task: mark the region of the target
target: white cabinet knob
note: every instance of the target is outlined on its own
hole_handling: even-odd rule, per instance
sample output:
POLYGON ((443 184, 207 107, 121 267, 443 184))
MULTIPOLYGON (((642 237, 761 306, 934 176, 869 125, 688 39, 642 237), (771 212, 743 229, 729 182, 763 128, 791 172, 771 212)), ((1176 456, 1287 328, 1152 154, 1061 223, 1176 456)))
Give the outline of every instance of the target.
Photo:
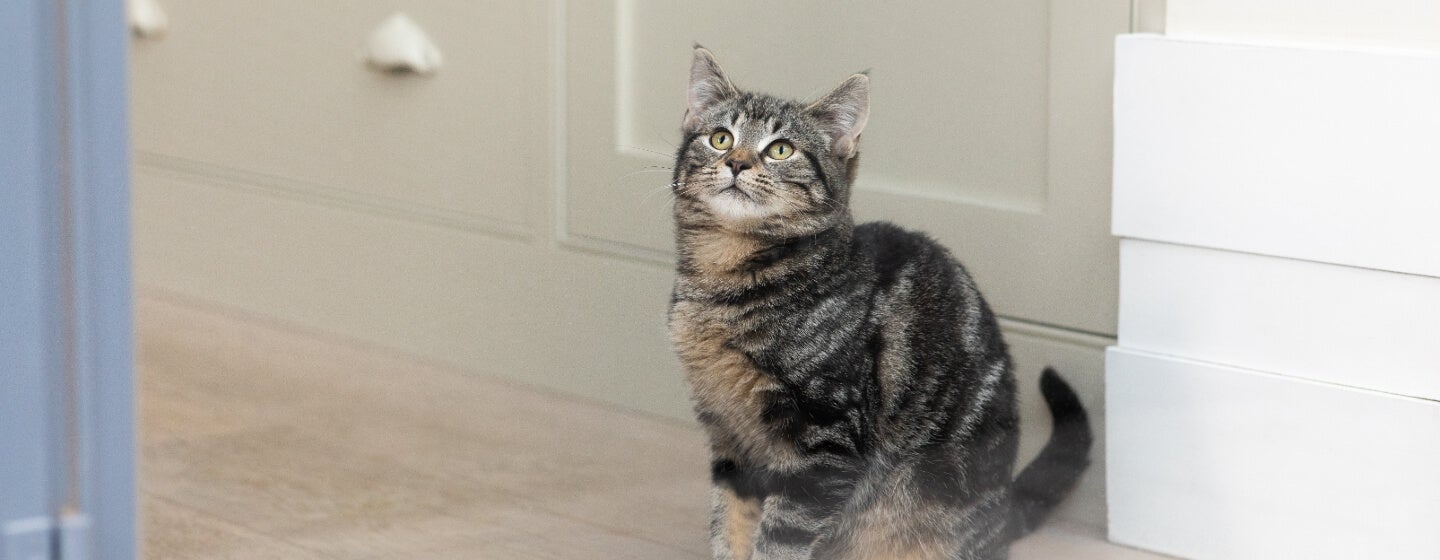
POLYGON ((387 72, 406 72, 420 74, 430 74, 439 69, 443 60, 442 53, 421 28, 410 17, 398 12, 385 20, 371 33, 363 48, 362 57, 370 67, 387 72))
POLYGON ((126 8, 128 24, 132 34, 137 37, 152 39, 162 37, 168 30, 168 16, 156 0, 127 0, 126 8))

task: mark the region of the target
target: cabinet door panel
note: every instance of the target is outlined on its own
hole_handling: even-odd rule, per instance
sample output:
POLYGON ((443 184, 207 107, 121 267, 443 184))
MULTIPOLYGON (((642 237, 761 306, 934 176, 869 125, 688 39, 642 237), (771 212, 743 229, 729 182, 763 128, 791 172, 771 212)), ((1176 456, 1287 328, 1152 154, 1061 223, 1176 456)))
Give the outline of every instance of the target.
POLYGON ((377 1, 219 2, 176 0, 165 3, 173 25, 163 40, 137 42, 133 49, 135 138, 142 162, 212 174, 235 170, 234 179, 369 208, 380 208, 502 233, 523 234, 533 231, 549 164, 547 96, 547 38, 543 33, 549 13, 543 3, 476 3, 459 0, 427 0, 404 8, 443 52, 446 64, 430 77, 368 70, 360 58, 359 49, 372 30, 397 10, 395 5, 377 1))
POLYGON ((819 1, 773 6, 758 2, 730 3, 721 8, 641 0, 567 4, 566 69, 569 172, 561 201, 563 232, 568 242, 660 262, 668 260, 671 247, 668 189, 669 169, 683 109, 690 45, 697 40, 714 51, 739 87, 813 99, 855 71, 871 69, 874 87, 854 205, 858 220, 886 219, 931 232, 953 249, 977 276, 1001 314, 1098 334, 1115 331, 1116 247, 1108 232, 1112 36, 1128 29, 1129 1, 1072 3, 1031 0, 1001 3, 970 1, 898 10, 880 4, 836 7, 819 1))

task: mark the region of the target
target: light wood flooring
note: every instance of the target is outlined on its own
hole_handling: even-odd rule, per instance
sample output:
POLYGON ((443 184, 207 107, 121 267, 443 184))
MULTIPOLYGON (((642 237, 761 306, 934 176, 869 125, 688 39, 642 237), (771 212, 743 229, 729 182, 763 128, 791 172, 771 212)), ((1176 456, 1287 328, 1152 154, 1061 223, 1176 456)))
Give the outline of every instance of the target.
MULTIPOLYGON (((690 425, 635 414, 423 362, 404 355, 147 291, 136 301, 139 352, 143 557, 154 559, 707 559, 707 466, 701 433, 690 425)), ((1161 557, 1105 543, 1097 530, 1058 524, 1016 544, 1015 559, 1142 560, 1161 557)))

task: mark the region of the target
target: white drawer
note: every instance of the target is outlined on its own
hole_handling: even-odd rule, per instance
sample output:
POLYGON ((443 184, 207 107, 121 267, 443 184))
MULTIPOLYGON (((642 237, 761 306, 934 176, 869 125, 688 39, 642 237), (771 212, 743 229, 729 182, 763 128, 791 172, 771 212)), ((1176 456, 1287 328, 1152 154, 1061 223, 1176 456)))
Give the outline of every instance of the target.
POLYGON ((444 216, 456 213, 509 230, 525 230, 543 204, 549 173, 550 91, 547 4, 542 2, 477 3, 458 0, 422 0, 399 6, 387 2, 342 0, 230 2, 172 0, 164 4, 172 23, 165 38, 137 41, 132 48, 133 133, 141 164, 180 166, 202 173, 227 175, 227 169, 245 172, 225 177, 284 190, 297 190, 362 206, 381 206, 444 216), (433 76, 384 74, 368 69, 359 58, 360 47, 372 30, 400 7, 442 48, 446 64, 433 76))
POLYGON ((1273 41, 1299 41, 1342 45, 1432 48, 1440 49, 1440 2, 1429 0, 1304 1, 1286 0, 1168 0, 1164 4, 1166 36, 1198 36, 1273 41))
POLYGON ((1110 537, 1117 542, 1192 558, 1440 559, 1440 435, 1440 403, 1394 396, 1116 348, 1107 352, 1107 455, 1110 537))
POLYGON ((1126 239, 1121 242, 1119 346, 1440 401, 1440 279, 1241 253, 1126 239))
POLYGON ((1117 43, 1113 230, 1116 235, 1436 276, 1440 271, 1440 119, 1440 52, 1414 51, 1373 52, 1214 43, 1125 35, 1117 43))

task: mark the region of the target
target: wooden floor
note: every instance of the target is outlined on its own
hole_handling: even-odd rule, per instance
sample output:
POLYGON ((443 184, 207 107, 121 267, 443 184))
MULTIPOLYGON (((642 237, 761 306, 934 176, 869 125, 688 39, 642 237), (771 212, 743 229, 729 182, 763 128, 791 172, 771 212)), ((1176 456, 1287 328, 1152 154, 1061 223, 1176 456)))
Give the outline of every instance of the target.
MULTIPOLYGON (((629 413, 425 363, 406 356, 147 292, 137 299, 142 431, 141 496, 146 559, 222 559, 662 559, 707 558, 707 467, 701 433, 689 425, 629 413)), ((1016 544, 1015 559, 1152 559, 1161 557, 1106 544, 1095 530, 1057 525, 1016 544)))

